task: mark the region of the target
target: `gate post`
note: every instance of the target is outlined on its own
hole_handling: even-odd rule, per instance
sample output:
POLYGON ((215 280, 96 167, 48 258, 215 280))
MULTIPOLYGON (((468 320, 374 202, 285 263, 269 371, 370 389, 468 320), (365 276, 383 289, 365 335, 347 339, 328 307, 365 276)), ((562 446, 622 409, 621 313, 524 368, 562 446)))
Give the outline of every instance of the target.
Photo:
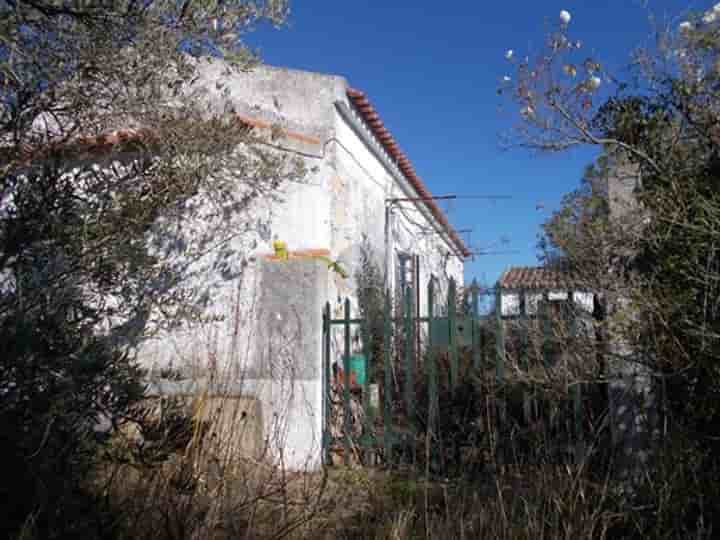
POLYGON ((385 296, 383 345, 384 388, 383 397, 383 428, 384 448, 385 458, 388 465, 392 464, 393 431, 392 426, 392 350, 391 346, 392 334, 392 308, 390 300, 390 292, 388 289, 385 296))
POLYGON ((450 384, 452 393, 454 393, 458 385, 459 374, 458 373, 458 350, 456 311, 456 285, 455 281, 452 277, 449 282, 448 299, 448 312, 449 334, 450 377, 450 384))
POLYGON ((415 381, 416 360, 415 355, 415 322, 412 290, 408 287, 405 292, 405 326, 404 330, 405 336, 405 392, 406 408, 414 463, 416 425, 415 381))
POLYGON ((427 352, 428 388, 428 437, 432 438, 435 434, 437 427, 437 420, 439 412, 438 385, 438 379, 436 357, 432 337, 434 313, 434 279, 430 278, 428 286, 428 335, 427 352))
POLYGON ((479 370, 481 367, 481 353, 480 349, 482 340, 478 337, 479 319, 479 301, 478 297, 479 293, 479 287, 476 279, 474 279, 471 286, 472 292, 472 311, 471 315, 472 327, 472 344, 473 366, 475 370, 479 370))
POLYGON ((327 302, 323 314, 323 345, 322 349, 323 363, 323 389, 322 398, 324 419, 323 424, 322 451, 324 465, 330 465, 331 459, 331 453, 330 451, 332 442, 331 421, 332 410, 331 395, 330 361, 331 351, 331 307, 329 302, 327 302))
MULTIPOLYGON (((496 304, 495 308, 496 326, 496 386, 499 390, 504 381, 506 351, 505 348, 505 336, 504 325, 502 315, 502 297, 501 290, 498 286, 496 289, 496 304)), ((505 405, 504 401, 501 397, 498 401, 498 420, 501 427, 505 422, 505 405)))
POLYGON ((343 405, 344 415, 343 427, 344 433, 344 462, 345 466, 349 466, 352 441, 351 438, 351 415, 350 392, 350 361, 351 343, 350 320, 350 299, 346 298, 344 306, 344 318, 343 322, 344 342, 343 367, 344 371, 343 405))

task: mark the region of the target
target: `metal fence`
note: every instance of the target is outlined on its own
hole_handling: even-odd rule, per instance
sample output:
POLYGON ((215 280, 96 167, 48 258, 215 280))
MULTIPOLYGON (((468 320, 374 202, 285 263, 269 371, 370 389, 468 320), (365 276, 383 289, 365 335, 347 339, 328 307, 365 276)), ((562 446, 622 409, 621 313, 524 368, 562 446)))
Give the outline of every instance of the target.
MULTIPOLYGON (((323 371, 324 403, 323 457, 326 464, 342 463, 383 464, 387 466, 427 459, 439 464, 448 451, 459 457, 466 449, 460 447, 478 445, 472 434, 482 432, 488 452, 507 460, 513 459, 503 448, 511 427, 519 422, 529 427, 540 417, 549 418, 542 440, 545 445, 561 448, 562 459, 581 459, 591 425, 588 397, 600 395, 595 387, 585 396, 580 380, 567 380, 565 397, 551 404, 541 404, 532 385, 507 375, 510 367, 514 374, 528 372, 537 361, 546 372, 555 369, 558 352, 562 353, 563 341, 554 328, 550 310, 541 307, 534 318, 523 313, 518 317, 503 316, 501 294, 493 289, 483 291, 475 284, 460 294, 454 281, 450 281, 445 300, 438 304, 435 282, 431 279, 427 286, 427 308, 421 317, 415 309, 416 292, 407 289, 399 305, 394 305, 389 294, 384 295, 381 322, 351 317, 351 301, 345 298, 342 316, 333 318, 330 303, 325 306, 323 321, 323 371), (508 412, 509 390, 520 387, 522 396, 512 402, 521 405, 508 412), (480 305, 489 298, 495 304, 489 313, 480 314, 480 305)), ((569 310, 564 318, 572 336, 582 318, 577 310, 569 310)), ((584 323, 586 329, 592 327, 592 320, 584 323)), ((592 349, 586 352, 595 356, 598 350, 592 349)))

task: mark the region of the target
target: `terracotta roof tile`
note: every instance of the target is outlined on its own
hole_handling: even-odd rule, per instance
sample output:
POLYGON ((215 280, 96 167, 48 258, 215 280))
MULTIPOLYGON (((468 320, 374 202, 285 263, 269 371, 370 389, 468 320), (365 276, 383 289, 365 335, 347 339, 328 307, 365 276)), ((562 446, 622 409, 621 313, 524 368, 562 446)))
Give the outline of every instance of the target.
MULTIPOLYGON (((43 158, 53 150, 59 150, 75 152, 81 152, 98 153, 109 150, 118 144, 136 141, 149 141, 156 140, 157 134, 146 128, 135 129, 131 128, 126 128, 105 133, 95 136, 82 136, 67 140, 63 139, 55 143, 36 148, 28 147, 22 149, 23 157, 26 160, 43 158)), ((274 126, 269 122, 247 116, 236 114, 236 118, 241 125, 251 128, 269 129, 274 126)), ((321 144, 321 140, 317 137, 291 131, 281 128, 282 135, 288 138, 315 145, 321 144)))
POLYGON ((555 270, 543 267, 511 267, 504 271, 498 282, 498 287, 506 289, 565 289, 571 286, 571 281, 568 276, 561 273, 555 270))
MULTIPOLYGON (((422 180, 416 173, 409 159, 400 148, 382 121, 380 116, 369 101, 363 92, 349 87, 346 92, 351 102, 357 109, 385 150, 398 165, 404 176, 422 198, 427 198, 423 202, 437 220, 447 231, 452 241, 464 257, 468 257, 472 254, 436 202, 422 180)), ((151 137, 154 135, 146 130, 132 130, 128 129, 117 131, 97 137, 90 137, 79 139, 80 145, 96 152, 100 147, 108 148, 120 142, 151 137)), ((265 127, 266 123, 259 120, 249 118, 238 115, 238 120, 243 124, 253 127, 265 127)), ((317 139, 292 133, 285 133, 292 137, 305 138, 310 142, 317 142, 317 139)), ((31 151, 27 157, 37 157, 31 151)))
POLYGON ((384 125, 379 114, 362 91, 352 88, 348 88, 346 93, 350 101, 370 128, 374 135, 380 142, 385 150, 397 164, 405 177, 421 198, 425 198, 424 203, 436 219, 447 231, 453 243, 465 257, 469 257, 471 252, 449 222, 446 216, 434 200, 430 198, 432 196, 422 180, 416 173, 410 161, 397 144, 392 136, 384 125))

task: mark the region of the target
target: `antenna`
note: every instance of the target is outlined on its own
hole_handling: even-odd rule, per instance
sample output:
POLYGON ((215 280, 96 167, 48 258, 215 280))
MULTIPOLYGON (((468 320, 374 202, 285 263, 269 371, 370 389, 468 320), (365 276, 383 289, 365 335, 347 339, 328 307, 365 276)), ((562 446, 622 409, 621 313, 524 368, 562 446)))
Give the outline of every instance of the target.
MULTIPOLYGON (((446 194, 445 195, 410 197, 385 198, 385 251, 386 255, 385 268, 385 272, 386 280, 389 273, 390 233, 390 220, 392 207, 400 203, 409 202, 425 202, 443 200, 508 200, 514 198, 510 195, 468 195, 446 194)), ((471 253, 472 260, 475 261, 475 256, 493 254, 512 253, 512 251, 498 252, 492 252, 476 250, 471 253)), ((456 230, 458 234, 467 233, 471 235, 473 230, 471 229, 464 229, 456 230)))

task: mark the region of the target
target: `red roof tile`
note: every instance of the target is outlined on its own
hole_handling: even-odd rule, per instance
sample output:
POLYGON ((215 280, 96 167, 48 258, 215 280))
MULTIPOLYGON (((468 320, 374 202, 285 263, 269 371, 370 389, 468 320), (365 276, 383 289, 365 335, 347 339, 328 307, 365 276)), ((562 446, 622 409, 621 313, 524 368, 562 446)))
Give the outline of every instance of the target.
POLYGON ((362 91, 352 88, 347 88, 347 95, 350 101, 368 125, 375 136, 386 151, 398 165, 404 176, 413 187, 421 198, 425 198, 424 203, 436 219, 447 231, 453 243, 465 258, 471 255, 470 251, 448 220, 444 213, 433 199, 431 194, 420 177, 416 173, 410 161, 394 140, 392 136, 384 125, 379 114, 362 91))
POLYGON ((498 282, 499 288, 512 289, 566 289, 572 285, 568 276, 555 270, 543 267, 512 267, 504 271, 498 282))
MULTIPOLYGON (((22 149, 22 156, 25 161, 42 158, 54 150, 96 153, 109 150, 118 144, 134 141, 153 141, 157 135, 149 129, 143 128, 138 129, 126 128, 94 136, 82 136, 67 140, 63 139, 55 143, 36 148, 28 147, 22 149)), ((258 119, 237 114, 236 117, 240 124, 249 128, 269 129, 273 127, 271 123, 258 119)), ((281 130, 282 135, 288 138, 315 145, 321 144, 320 138, 284 129, 281 130)))
MULTIPOLYGON (((405 177, 421 198, 425 198, 424 203, 439 223, 445 228, 454 244, 464 257, 469 257, 471 253, 436 202, 422 180, 416 173, 409 159, 400 148, 382 121, 379 114, 374 108, 363 92, 352 88, 347 88, 347 96, 359 112, 383 147, 397 164, 405 177)), ((89 137, 81 138, 73 142, 87 149, 94 151, 111 147, 118 143, 135 139, 152 138, 153 134, 147 130, 124 129, 96 137, 89 137)), ((268 127, 268 123, 238 115, 238 120, 243 124, 253 127, 268 127)), ((285 132, 286 136, 315 143, 319 141, 315 138, 289 132, 285 132)), ((38 157, 34 152, 28 151, 26 157, 38 157)))

